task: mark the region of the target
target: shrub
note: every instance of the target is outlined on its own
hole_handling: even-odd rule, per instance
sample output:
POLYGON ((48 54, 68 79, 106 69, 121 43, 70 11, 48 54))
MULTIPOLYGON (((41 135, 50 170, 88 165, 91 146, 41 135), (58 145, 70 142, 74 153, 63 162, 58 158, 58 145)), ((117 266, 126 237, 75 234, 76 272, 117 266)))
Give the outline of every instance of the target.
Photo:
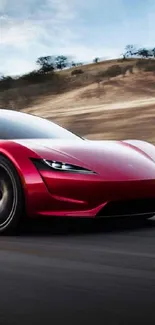
POLYGON ((18 78, 20 79, 17 80, 25 81, 31 84, 34 83, 44 82, 45 78, 46 78, 46 74, 40 70, 36 71, 33 71, 29 73, 25 74, 18 78))
POLYGON ((110 67, 105 71, 105 75, 108 77, 115 77, 121 74, 122 72, 122 70, 120 66, 118 65, 114 65, 110 67))
POLYGON ((122 67, 122 74, 124 74, 128 71, 131 73, 133 73, 133 65, 126 65, 122 67))
POLYGON ((140 69, 140 70, 149 71, 155 71, 155 60, 151 59, 139 59, 138 61, 137 59, 136 66, 136 67, 140 69))
POLYGON ((0 80, 0 92, 1 90, 10 89, 12 87, 14 80, 12 77, 8 76, 4 77, 4 75, 0 80))
POLYGON ((78 74, 83 74, 85 72, 81 69, 76 69, 72 71, 71 74, 73 76, 80 75, 78 74))
POLYGON ((155 62, 148 62, 148 64, 146 66, 144 70, 148 72, 151 71, 155 72, 155 62))
POLYGON ((110 67, 106 70, 102 71, 99 72, 98 77, 103 78, 108 78, 115 77, 121 74, 122 74, 122 68, 118 65, 114 65, 110 67))

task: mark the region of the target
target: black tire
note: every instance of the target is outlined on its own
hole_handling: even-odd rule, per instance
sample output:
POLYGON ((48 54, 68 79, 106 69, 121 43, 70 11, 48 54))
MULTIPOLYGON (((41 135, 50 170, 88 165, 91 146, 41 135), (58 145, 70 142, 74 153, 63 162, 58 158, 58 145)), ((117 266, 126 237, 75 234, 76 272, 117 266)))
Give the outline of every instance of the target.
POLYGON ((24 199, 23 190, 19 175, 18 174, 15 167, 14 166, 9 159, 1 155, 0 156, 0 234, 13 234, 18 228, 19 222, 21 217, 24 212, 24 199))

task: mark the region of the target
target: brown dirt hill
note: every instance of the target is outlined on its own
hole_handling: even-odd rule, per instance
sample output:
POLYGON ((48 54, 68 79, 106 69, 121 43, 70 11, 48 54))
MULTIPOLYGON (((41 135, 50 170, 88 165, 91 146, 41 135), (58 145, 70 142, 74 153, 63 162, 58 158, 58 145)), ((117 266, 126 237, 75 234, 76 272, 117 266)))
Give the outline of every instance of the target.
POLYGON ((65 70, 57 74, 62 78, 57 90, 53 91, 52 84, 52 76, 48 76, 48 81, 45 76, 44 82, 24 85, 21 86, 18 79, 18 86, 7 89, 0 91, 0 107, 8 107, 20 109, 27 112, 48 118, 86 137, 93 139, 114 139, 135 138, 147 140, 155 143, 155 69, 155 62, 143 60, 130 60, 129 62, 111 61, 106 61, 103 63, 89 65, 80 67, 83 71, 82 75, 74 76, 70 76, 75 69, 69 70, 65 70), (115 70, 116 76, 113 76, 113 72, 108 75, 107 71, 109 68, 115 70), (61 85, 66 82, 64 89, 61 85))

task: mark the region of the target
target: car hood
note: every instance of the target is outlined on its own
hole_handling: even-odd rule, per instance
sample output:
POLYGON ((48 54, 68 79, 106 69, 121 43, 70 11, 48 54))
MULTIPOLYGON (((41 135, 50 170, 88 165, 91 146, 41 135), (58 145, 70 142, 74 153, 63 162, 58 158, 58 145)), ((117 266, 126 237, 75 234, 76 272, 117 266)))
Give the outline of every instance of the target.
POLYGON ((132 143, 127 143, 123 141, 100 141, 78 140, 70 141, 66 140, 44 139, 39 139, 35 140, 14 140, 38 154, 41 158, 66 162, 90 169, 99 174, 106 180, 141 179, 155 179, 155 163, 150 153, 153 152, 155 157, 155 150, 153 145, 151 145, 151 151, 147 150, 147 143, 141 147, 142 146, 132 143))

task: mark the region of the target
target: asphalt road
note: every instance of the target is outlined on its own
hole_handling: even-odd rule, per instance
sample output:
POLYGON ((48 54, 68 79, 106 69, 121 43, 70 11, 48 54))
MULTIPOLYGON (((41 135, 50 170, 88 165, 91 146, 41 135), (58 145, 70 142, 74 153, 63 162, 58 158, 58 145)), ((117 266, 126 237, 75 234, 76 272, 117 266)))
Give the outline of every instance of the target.
POLYGON ((0 324, 30 325, 41 324, 76 324, 80 325, 85 324, 102 325, 155 324, 155 221, 141 222, 133 222, 125 220, 109 220, 96 223, 89 222, 67 222, 58 220, 52 223, 48 222, 37 226, 36 222, 27 226, 21 231, 21 235, 13 237, 0 237, 0 324))

